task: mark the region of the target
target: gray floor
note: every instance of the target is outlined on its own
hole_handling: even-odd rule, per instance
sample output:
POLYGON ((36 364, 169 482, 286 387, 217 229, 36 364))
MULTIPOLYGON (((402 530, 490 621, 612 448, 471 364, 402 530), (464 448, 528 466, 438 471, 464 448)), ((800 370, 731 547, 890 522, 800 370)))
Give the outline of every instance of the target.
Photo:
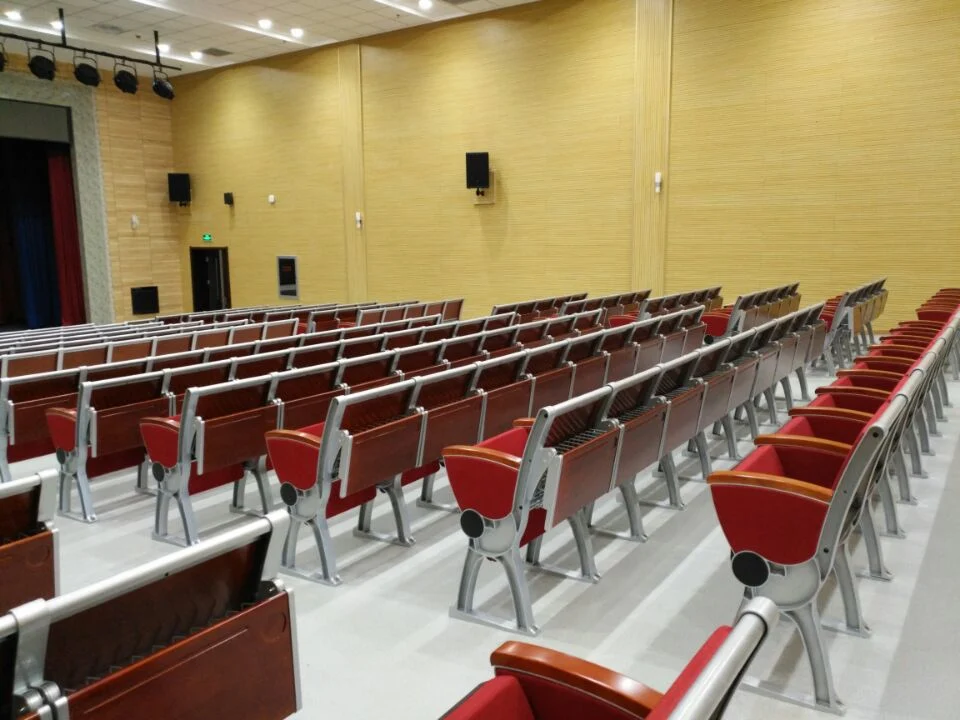
MULTIPOLYGON (((435 718, 490 675, 488 656, 501 642, 518 636, 448 618, 448 609, 456 593, 465 544, 454 515, 415 508, 416 484, 406 493, 418 544, 410 549, 358 540, 351 535, 355 512, 335 521, 332 529, 344 584, 334 589, 287 577, 296 599, 303 709, 296 718, 435 718)), ((533 572, 529 574, 536 618, 544 630, 535 642, 585 657, 634 677, 655 688, 664 690, 715 625, 729 622, 739 603, 740 589, 728 570, 728 549, 703 483, 684 483, 685 511, 648 509, 644 520, 651 539, 643 545, 597 536, 594 541, 602 580, 595 586, 533 572)), ((891 583, 860 581, 864 611, 874 633, 868 640, 833 633, 827 639, 838 691, 848 707, 847 718, 932 720, 956 716, 960 695, 959 615, 955 599, 960 591, 957 552, 960 488, 947 486, 947 477, 954 477, 960 410, 948 407, 942 437, 932 439, 935 456, 924 458, 930 477, 914 480, 919 506, 898 506, 908 538, 882 540, 887 563, 896 576, 891 583)), ((100 519, 94 526, 60 518, 62 588, 66 592, 174 550, 150 539, 153 499, 133 494, 132 472, 97 480, 94 493, 100 519)), ((754 663, 751 672, 792 691, 809 691, 811 682, 800 640, 788 623, 782 621, 754 663)), ((727 715, 732 719, 817 718, 822 714, 740 691, 727 715)), ((229 492, 215 491, 196 500, 200 527, 209 533, 243 519, 228 513, 229 492)), ((481 574, 478 595, 482 609, 507 616, 509 609, 504 580, 492 563, 481 574)), ((570 533, 563 526, 550 533, 544 545, 544 559, 574 567, 575 553, 570 533)), ((626 516, 617 496, 598 503, 597 517, 617 529, 626 529, 626 516)), ((661 484, 647 473, 638 477, 637 489, 651 497, 662 497, 661 484)), ((50 457, 16 465, 17 476, 51 465, 50 457)), ((387 503, 380 501, 375 524, 386 531, 391 525, 387 503)), ((824 616, 841 616, 839 597, 835 592, 824 606, 824 616)), ((731 467, 718 440, 714 443, 717 468, 731 467)), ((300 562, 315 560, 309 539, 302 538, 300 562)), ((693 473, 697 463, 685 458, 680 470, 693 473)), ((862 548, 853 553, 855 567, 865 564, 862 548)), ((960 399, 960 383, 949 383, 954 397, 960 399)), ((449 499, 449 489, 441 482, 440 499, 449 499)), ((248 494, 248 506, 256 507, 254 492, 248 494)), ((812 377, 815 386, 829 378, 812 377)))

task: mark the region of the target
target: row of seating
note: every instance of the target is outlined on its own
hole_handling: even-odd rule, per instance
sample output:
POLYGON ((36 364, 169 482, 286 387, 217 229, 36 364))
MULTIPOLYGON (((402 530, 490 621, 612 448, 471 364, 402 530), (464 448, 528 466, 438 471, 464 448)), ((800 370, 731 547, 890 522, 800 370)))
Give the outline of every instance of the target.
POLYGON ((42 332, 35 331, 31 332, 5 331, 0 337, 0 355, 15 348, 75 343, 79 341, 102 338, 154 330, 169 331, 178 327, 198 327, 203 323, 195 322, 181 323, 176 326, 165 326, 155 321, 146 321, 133 324, 125 324, 121 323, 104 326, 91 325, 79 327, 55 328, 42 332))
POLYGON ((508 312, 513 312, 518 314, 523 322, 557 314, 560 308, 567 302, 583 300, 587 297, 587 293, 576 293, 578 294, 548 297, 533 300, 495 305, 491 311, 493 315, 508 312))
MULTIPOLYGON (((436 302, 399 304, 391 307, 361 308, 353 321, 347 318, 342 313, 338 313, 337 318, 341 325, 345 322, 351 322, 360 325, 365 325, 437 314, 444 320, 456 320, 460 318, 463 304, 463 298, 458 298, 436 302)), ((315 329, 320 321, 318 315, 311 318, 312 325, 315 329)))
MULTIPOLYGON (((481 332, 471 335, 338 360, 236 382, 188 389, 179 417, 141 419, 141 430, 159 487, 156 537, 167 538, 166 515, 170 501, 175 501, 184 521, 187 542, 196 542, 199 537, 192 518, 190 495, 234 481, 236 505, 242 497, 244 468, 257 479, 265 507, 270 502, 263 474, 271 432, 282 429, 297 430, 323 422, 343 395, 353 404, 368 397, 363 391, 392 397, 376 401, 374 408, 361 407, 354 412, 367 425, 415 411, 410 408, 396 410, 396 404, 410 403, 414 396, 408 392, 413 386, 433 385, 459 369, 472 369, 474 364, 554 339, 546 333, 558 330, 568 336, 596 330, 597 312, 481 332)), ((409 455, 390 444, 371 447, 370 471, 384 473, 378 481, 388 480, 388 470, 409 455)), ((285 483, 288 466, 271 451, 271 459, 281 481, 285 483)), ((368 516, 375 491, 371 488, 370 497, 342 509, 366 503, 368 516)), ((565 361, 559 350, 550 361, 558 365, 565 361)), ((407 541, 405 516, 400 528, 402 542, 407 541)), ((365 456, 355 452, 350 457, 359 464, 365 456)), ((398 498, 390 495, 399 518, 398 498)), ((309 486, 315 482, 316 470, 312 467, 309 486)), ((427 476, 423 474, 407 477, 407 482, 427 476)), ((304 478, 298 478, 297 485, 304 486, 304 478)), ((529 352, 546 353, 541 347, 529 352)), ((416 454, 420 444, 413 445, 412 452, 416 454)), ((286 501, 290 491, 281 490, 286 501)), ((428 404, 421 395, 419 405, 428 404)), ((391 495, 394 487, 383 488, 391 495)))
MULTIPOLYGON (((58 598, 24 572, 12 577, 37 591, 29 600, 10 609, 0 605, 0 718, 16 720, 66 720, 71 717, 98 720, 165 716, 182 720, 204 720, 227 717, 242 720, 281 720, 301 709, 295 614, 292 594, 276 578, 288 517, 282 510, 210 538, 202 545, 185 549, 58 598)), ((48 565, 37 569, 49 584, 48 565)), ((0 592, 8 590, 6 574, 0 592)))
POLYGON ((239 380, 295 368, 302 368, 389 350, 396 353, 397 369, 407 369, 421 357, 442 367, 470 351, 477 343, 476 334, 457 334, 489 326, 487 344, 520 334, 530 337, 549 331, 568 332, 577 322, 595 322, 597 312, 538 327, 511 326, 513 314, 433 325, 439 315, 231 346, 146 360, 84 368, 75 371, 41 374, 0 381, 0 400, 8 400, 6 422, 0 425, 8 431, 9 448, 0 444, 0 469, 5 467, 3 452, 9 462, 56 452, 61 474, 60 512, 71 517, 71 486, 76 483, 81 505, 80 519, 90 523, 96 519, 89 487, 90 478, 123 468, 139 466, 137 489, 146 491, 149 471, 138 426, 139 420, 149 415, 180 413, 186 388, 239 380), (409 350, 422 342, 437 357, 427 358, 428 353, 409 350), (46 422, 32 426, 28 421, 46 416, 46 422))
MULTIPOLYGON (((54 452, 43 418, 47 409, 74 405, 80 383, 215 362, 235 358, 246 358, 227 368, 229 378, 245 376, 274 369, 284 369, 329 361, 341 357, 353 357, 363 352, 403 347, 424 342, 436 342, 483 330, 507 327, 516 319, 514 314, 438 324, 439 316, 434 315, 402 321, 214 347, 133 360, 80 367, 72 370, 47 372, 0 379, 0 479, 7 481, 12 477, 8 463, 54 452), (382 348, 376 345, 377 340, 362 340, 374 334, 390 334, 382 348), (341 356, 337 342, 343 340, 355 340, 346 344, 341 356), (284 350, 294 350, 288 356, 284 350)), ((558 323, 557 330, 562 332, 563 324, 558 323)))
POLYGON ((616 326, 629 323, 635 320, 702 305, 706 314, 708 308, 723 300, 719 295, 721 288, 717 286, 694 291, 664 295, 652 298, 648 297, 641 302, 631 306, 614 306, 607 309, 606 321, 612 326, 616 326))
MULTIPOLYGON (((745 599, 761 596, 770 598, 798 626, 812 671, 816 708, 842 712, 821 632, 821 625, 865 637, 868 633, 850 565, 848 543, 854 528, 861 528, 872 579, 890 580, 892 576, 884 564, 878 533, 872 517, 872 498, 878 494, 895 535, 899 529, 890 484, 891 471, 899 477, 901 501, 912 500, 902 456, 902 446, 905 442, 919 461, 920 452, 914 434, 930 394, 946 402, 943 374, 949 359, 956 360, 959 296, 934 311, 934 318, 902 323, 832 385, 819 390, 817 399, 804 408, 791 410, 792 419, 776 434, 757 438, 757 448, 734 469, 711 474, 709 484, 718 519, 730 546, 733 575, 744 585, 745 599), (835 575, 846 615, 841 625, 821 623, 818 605, 830 574, 835 575)), ((776 694, 767 685, 750 680, 747 684, 767 694, 776 694)))
POLYGON ((512 429, 474 445, 446 447, 443 452, 449 480, 461 512, 461 526, 469 541, 457 602, 451 613, 456 617, 531 634, 537 633, 520 549, 526 548, 526 562, 538 568, 541 539, 547 531, 566 520, 573 531, 580 559, 579 579, 594 582, 599 578, 588 534, 594 502, 610 491, 620 490, 629 516, 631 540, 644 540, 634 481, 640 471, 658 461, 664 472, 670 507, 683 509, 673 451, 694 441, 705 478, 711 473, 711 462, 705 438, 706 428, 725 423, 730 450, 735 453, 735 438, 730 415, 738 407, 751 404, 778 381, 777 370, 789 375, 797 358, 806 363, 821 306, 815 306, 699 349, 694 344, 679 358, 660 357, 648 365, 635 365, 628 378, 605 377, 593 390, 572 394, 573 398, 540 408, 535 418, 517 420, 512 429), (477 576, 484 558, 498 561, 507 575, 516 617, 515 623, 497 620, 473 607, 477 576))
POLYGON ((738 296, 737 300, 731 305, 714 308, 704 316, 708 327, 708 334, 712 337, 726 337, 734 333, 754 327, 768 321, 797 310, 800 305, 799 282, 775 287, 738 296))
POLYGON ((836 367, 845 367, 870 344, 876 342, 872 324, 882 313, 885 308, 888 293, 884 286, 886 278, 882 278, 836 296, 828 300, 822 318, 827 322, 829 330, 827 347, 823 358, 830 374, 836 374, 836 367))
POLYGON ((295 320, 282 320, 268 323, 249 324, 244 321, 231 322, 206 329, 188 329, 153 335, 144 333, 135 338, 102 340, 69 347, 58 346, 0 355, 0 377, 15 377, 31 374, 156 356, 239 343, 293 336, 297 327, 295 320))
POLYGON ((373 306, 383 304, 387 305, 392 303, 379 303, 375 301, 363 301, 365 302, 343 304, 337 303, 303 304, 265 305, 207 311, 178 313, 157 316, 154 320, 166 324, 173 324, 188 321, 197 321, 208 324, 223 321, 227 319, 243 319, 253 322, 262 322, 266 320, 268 315, 286 313, 286 316, 276 319, 288 319, 292 317, 300 317, 301 313, 323 308, 367 306, 373 306))
POLYGON ((776 606, 765 598, 758 598, 743 608, 734 625, 717 628, 688 663, 666 692, 662 694, 626 676, 589 662, 551 649, 513 641, 501 645, 491 656, 495 677, 479 686, 443 716, 441 720, 565 720, 570 717, 597 720, 713 720, 723 715, 743 675, 766 637, 776 625, 778 614, 776 606))

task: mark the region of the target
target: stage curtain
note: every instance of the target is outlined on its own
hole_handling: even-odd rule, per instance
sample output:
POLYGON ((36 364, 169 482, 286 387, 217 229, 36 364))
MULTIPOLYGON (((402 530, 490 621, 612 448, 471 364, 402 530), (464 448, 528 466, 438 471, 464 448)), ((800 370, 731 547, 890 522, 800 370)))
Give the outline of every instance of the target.
POLYGON ((56 257, 61 323, 65 325, 82 324, 86 321, 81 257, 72 167, 69 146, 48 146, 48 157, 49 188, 54 247, 56 257))

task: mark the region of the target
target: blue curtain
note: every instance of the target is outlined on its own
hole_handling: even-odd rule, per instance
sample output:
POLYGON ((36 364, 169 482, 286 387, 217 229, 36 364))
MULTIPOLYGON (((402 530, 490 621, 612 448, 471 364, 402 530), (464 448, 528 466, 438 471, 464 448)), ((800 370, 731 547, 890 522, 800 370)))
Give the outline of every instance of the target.
POLYGON ((60 304, 52 221, 51 216, 46 144, 38 142, 2 139, 0 143, 0 160, 4 189, 9 202, 8 217, 16 251, 21 290, 21 300, 27 327, 34 328, 60 325, 60 304))

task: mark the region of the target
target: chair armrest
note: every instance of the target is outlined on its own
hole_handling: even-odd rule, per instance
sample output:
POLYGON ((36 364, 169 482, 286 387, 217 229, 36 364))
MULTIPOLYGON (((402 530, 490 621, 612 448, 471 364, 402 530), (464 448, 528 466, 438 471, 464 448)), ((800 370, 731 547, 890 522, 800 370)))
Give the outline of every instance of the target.
POLYGON ((770 445, 784 447, 796 447, 822 450, 844 456, 848 455, 852 446, 846 443, 812 436, 781 434, 774 434, 770 435, 760 435, 755 440, 755 445, 770 445))
POLYGON ((500 646, 491 656, 491 662, 497 674, 509 674, 518 676, 522 683, 523 676, 531 676, 552 682, 574 691, 592 696, 612 705, 626 713, 641 718, 646 717, 662 699, 662 694, 635 680, 598 665, 550 649, 519 642, 511 641, 500 646))
POLYGON ((512 427, 517 428, 532 428, 535 422, 536 418, 521 418, 513 420, 512 427))
POLYGON ((823 386, 816 389, 815 394, 819 395, 828 394, 837 394, 861 396, 887 400, 890 396, 890 392, 881 389, 858 386, 823 386))
POLYGON ((838 369, 837 373, 838 377, 867 377, 901 380, 903 376, 902 374, 890 371, 861 368, 861 369, 852 368, 850 369, 838 369))
POLYGON ((871 355, 869 356, 860 356, 855 358, 854 362, 867 362, 879 360, 885 363, 897 366, 902 367, 905 372, 911 369, 915 361, 894 356, 883 356, 871 355))
POLYGON ((489 462, 509 468, 515 471, 519 471, 522 458, 500 451, 476 446, 454 445, 443 449, 442 454, 445 459, 451 457, 478 460, 489 462))
POLYGON ((708 485, 714 486, 729 485, 749 486, 775 490, 826 503, 830 502, 833 496, 833 490, 800 480, 773 475, 757 473, 730 471, 716 471, 708 477, 708 485))
POLYGON ((832 407, 796 407, 789 411, 790 416, 813 416, 836 417, 842 417, 863 420, 868 420, 872 418, 874 414, 849 409, 832 407))

